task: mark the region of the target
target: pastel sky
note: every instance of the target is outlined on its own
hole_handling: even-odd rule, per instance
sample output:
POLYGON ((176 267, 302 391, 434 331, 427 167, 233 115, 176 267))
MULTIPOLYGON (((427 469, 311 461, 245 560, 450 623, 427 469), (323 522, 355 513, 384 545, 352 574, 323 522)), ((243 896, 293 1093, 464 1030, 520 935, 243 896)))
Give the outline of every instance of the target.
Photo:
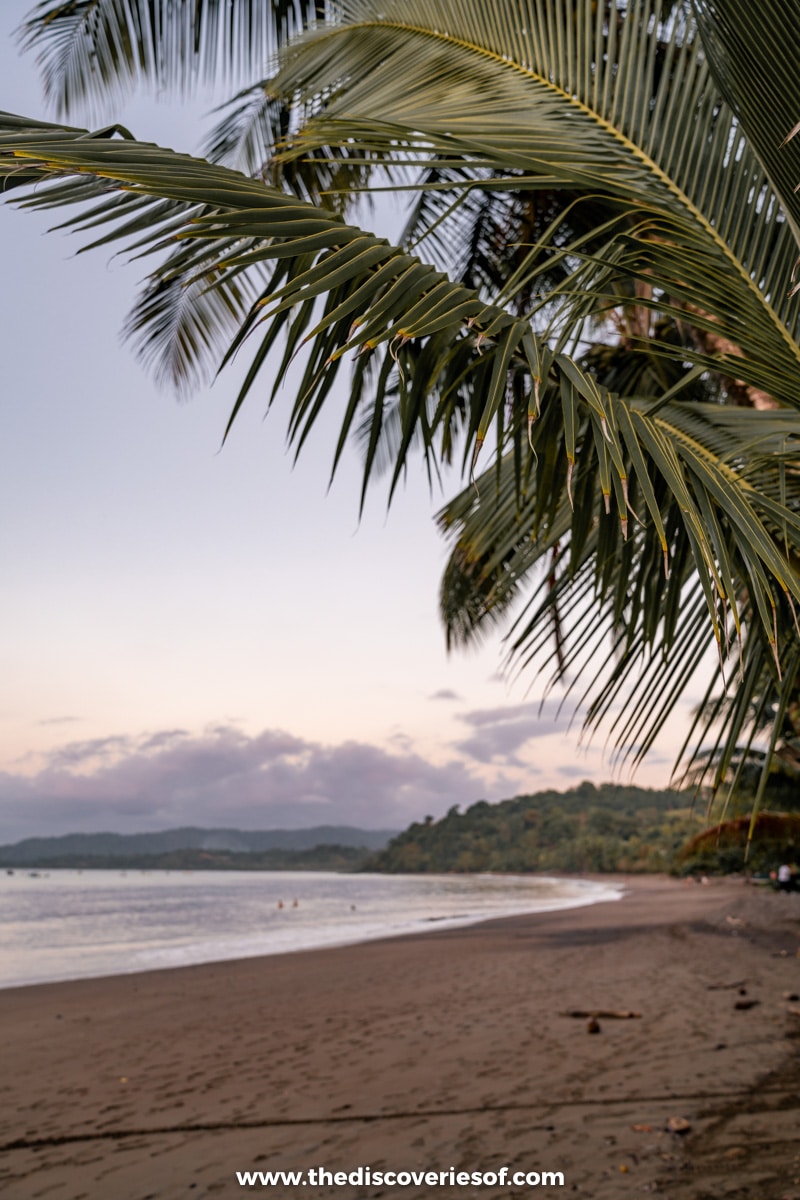
MULTIPOLYGON (((157 389, 118 334, 144 269, 100 252, 75 257, 80 236, 44 232, 59 218, 4 208, 0 212, 3 277, 2 364, 0 670, 0 843, 35 834, 107 829, 123 832, 191 824, 266 828, 349 822, 376 828, 397 827, 450 806, 612 776, 601 738, 578 748, 579 720, 568 730, 570 708, 559 714, 555 692, 540 711, 542 684, 532 673, 511 684, 498 675, 504 652, 498 635, 476 652, 447 656, 437 612, 438 581, 447 551, 431 520, 457 479, 432 496, 420 463, 387 514, 385 493, 377 486, 358 522, 359 460, 354 449, 328 492, 336 419, 324 420, 295 468, 284 440, 290 393, 264 421, 267 387, 257 387, 223 451, 218 451, 240 367, 183 405, 157 389)), ((182 106, 140 98, 116 115, 139 136, 190 151, 200 149, 212 96, 182 106)), ((33 60, 20 57, 11 34, 30 7, 28 0, 5 0, 0 17, 0 108, 48 119, 33 60)), ((635 780, 643 785, 664 786, 686 722, 678 716, 635 780)))

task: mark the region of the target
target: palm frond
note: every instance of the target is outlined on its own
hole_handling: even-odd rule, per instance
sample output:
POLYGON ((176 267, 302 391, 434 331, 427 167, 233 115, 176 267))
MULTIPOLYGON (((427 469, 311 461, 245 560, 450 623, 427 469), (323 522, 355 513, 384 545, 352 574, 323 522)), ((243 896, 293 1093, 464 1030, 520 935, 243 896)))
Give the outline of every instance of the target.
MULTIPOLYGON (((24 127, 19 118, 0 116, 0 176, 12 179, 18 170, 54 183, 20 201, 31 208, 58 207, 106 195, 110 185, 150 207, 151 239, 139 237, 149 218, 141 211, 115 228, 113 221, 131 210, 103 203, 71 221, 80 228, 113 223, 97 244, 135 235, 138 251, 179 244, 170 259, 169 271, 219 285, 258 265, 273 264, 270 289, 250 312, 238 342, 266 321, 268 332, 256 355, 258 364, 284 328, 295 343, 309 328, 314 301, 327 294, 327 307, 313 330, 313 389, 300 397, 292 417, 294 430, 307 432, 315 417, 319 394, 325 392, 346 350, 368 353, 381 342, 405 343, 443 333, 455 358, 475 358, 494 380, 475 412, 476 426, 485 430, 501 401, 505 380, 496 360, 508 361, 516 352, 537 366, 539 350, 529 328, 499 307, 485 304, 474 291, 449 281, 441 272, 376 236, 346 224, 338 214, 299 202, 293 197, 220 166, 124 138, 93 138, 87 134, 33 122, 24 127)), ((249 378, 234 409, 234 416, 253 381, 249 378)))
POLYGON ((800 3, 796 0, 783 0, 779 3, 749 5, 740 0, 692 0, 692 5, 717 84, 740 124, 750 146, 762 163, 793 227, 796 239, 800 240, 800 197, 796 189, 800 178, 800 143, 790 137, 800 118, 800 101, 795 84, 797 69, 797 49, 793 34, 800 26, 800 3))
POLYGON ((18 32, 23 49, 34 51, 41 69, 47 98, 61 116, 81 111, 100 118, 119 97, 126 94, 138 82, 145 79, 158 88, 187 92, 198 80, 246 82, 262 75, 278 46, 324 14, 325 0, 191 0, 174 4, 163 0, 43 0, 31 12, 18 32))
MULTIPOLYGON (((559 254, 581 260, 570 284, 560 290, 554 328, 574 329, 587 305, 612 307, 618 302, 620 280, 638 280, 652 290, 641 304, 685 318, 713 334, 725 330, 726 344, 705 342, 692 352, 696 362, 711 365, 784 403, 800 405, 800 354, 796 339, 800 308, 788 295, 795 240, 761 164, 715 85, 698 37, 656 0, 640 0, 627 6, 624 18, 606 17, 606 6, 563 0, 533 10, 520 0, 498 6, 478 0, 430 5, 423 0, 347 0, 343 23, 310 33, 288 48, 273 87, 277 94, 316 110, 285 155, 302 155, 319 146, 349 143, 367 153, 394 153, 429 168, 496 172, 497 187, 565 189, 614 206, 620 217, 602 247, 566 246, 559 254)), ((527 270, 519 272, 514 286, 534 288, 550 257, 550 248, 532 247, 527 270)), ((552 308, 554 297, 544 292, 540 303, 552 308)))
MULTIPOLYGON (((795 661, 800 551, 798 472, 800 390, 799 301, 790 295, 795 241, 766 157, 748 143, 743 113, 714 82, 714 55, 679 6, 634 0, 622 9, 589 1, 344 0, 330 25, 320 26, 286 48, 278 74, 265 89, 281 119, 262 107, 234 109, 217 145, 225 153, 240 136, 255 159, 259 137, 277 148, 267 170, 280 189, 221 167, 115 137, 0 120, 0 176, 46 182, 24 204, 80 206, 74 225, 100 229, 103 243, 125 236, 139 254, 168 250, 167 264, 154 272, 152 308, 142 313, 142 331, 185 329, 190 359, 199 340, 180 304, 185 284, 217 305, 198 320, 214 344, 238 324, 224 361, 247 343, 253 360, 231 415, 231 423, 268 361, 275 381, 301 351, 305 367, 288 426, 300 449, 332 393, 344 355, 353 352, 353 368, 333 460, 356 428, 364 443, 364 486, 381 463, 391 466, 394 489, 413 446, 420 446, 432 469, 460 453, 472 472, 484 441, 496 441, 497 461, 442 517, 456 541, 442 594, 451 636, 467 637, 529 596, 509 636, 516 665, 548 661, 560 679, 573 674, 591 723, 604 722, 622 752, 642 756, 716 640, 721 671, 742 670, 742 699, 726 717, 721 771, 753 713, 747 697, 768 678, 763 704, 785 712, 795 661), (388 164, 403 173, 417 201, 401 246, 345 222, 341 213, 286 194, 294 170, 298 195, 318 200, 314 172, 346 195, 388 164), (618 331, 618 354, 586 342, 601 323, 618 331), (724 401, 758 399, 775 411, 736 410, 724 401)), ((702 717, 696 729, 705 739, 713 723, 702 717)))
MULTIPOLYGON (((708 585, 697 560, 695 538, 708 538, 727 594, 738 594, 739 606, 716 614, 718 668, 708 689, 739 698, 725 709, 724 733, 715 753, 715 785, 721 784, 740 739, 753 724, 748 689, 737 680, 758 680, 759 695, 785 707, 796 689, 794 660, 798 641, 790 596, 773 593, 781 675, 772 635, 748 604, 760 587, 759 568, 754 571, 736 515, 718 504, 719 492, 703 470, 696 474, 698 446, 716 469, 747 456, 760 483, 780 474, 782 462, 797 462, 797 442, 786 449, 783 431, 761 441, 763 455, 752 449, 748 433, 773 414, 675 402, 659 412, 655 459, 648 455, 648 437, 641 437, 670 552, 670 576, 660 571, 662 548, 653 523, 634 524, 627 540, 621 536, 619 524, 592 513, 599 465, 583 444, 592 433, 579 428, 574 441, 573 511, 566 496, 563 434, 554 415, 546 410, 534 435, 535 453, 523 465, 524 491, 520 501, 514 454, 507 452, 498 471, 487 471, 476 483, 493 497, 493 504, 480 503, 474 488, 466 488, 438 517, 453 546, 441 590, 441 609, 451 643, 469 642, 519 609, 507 635, 508 669, 523 675, 534 669, 565 685, 564 703, 580 711, 588 729, 605 728, 618 756, 642 760, 697 673, 708 671, 708 649, 714 642, 708 617, 708 585), (680 502, 696 510, 703 528, 684 526, 665 486, 670 468, 678 471, 686 489, 680 502), (665 454, 666 475, 658 472, 660 455, 665 454), (720 430, 713 423, 718 414, 725 414, 720 430)), ((688 771, 710 738, 722 710, 706 705, 696 718, 681 770, 688 771)), ((790 527, 786 532, 795 562, 800 550, 800 480, 795 478, 789 494, 784 493, 790 527)), ((636 476, 629 484, 630 507, 643 513, 647 503, 636 476)), ((764 510, 764 533, 769 538, 776 514, 764 510)))
MULTIPOLYGON (((710 571, 715 588, 732 606, 737 603, 717 568, 714 550, 703 532, 702 512, 686 501, 686 471, 706 489, 750 543, 759 612, 765 627, 772 628, 769 575, 800 599, 800 586, 765 530, 745 484, 725 461, 712 459, 692 432, 632 404, 601 389, 569 356, 551 354, 526 323, 380 238, 344 223, 336 214, 312 207, 225 168, 125 139, 97 139, 45 126, 22 131, 13 117, 0 144, 3 174, 38 163, 43 179, 56 173, 73 179, 36 192, 27 202, 38 207, 86 199, 87 189, 113 183, 128 193, 180 205, 204 205, 171 233, 182 245, 172 256, 172 269, 200 279, 228 281, 256 265, 273 264, 269 290, 249 313, 233 348, 268 317, 267 330, 232 415, 232 420, 279 333, 287 330, 292 351, 304 339, 312 344, 304 382, 290 422, 301 445, 328 393, 343 353, 350 348, 366 354, 380 344, 391 345, 403 392, 404 428, 395 477, 399 474, 415 432, 423 424, 428 449, 437 435, 445 446, 465 426, 479 449, 495 419, 503 430, 509 372, 523 372, 516 420, 536 421, 544 391, 554 382, 561 388, 567 445, 564 465, 576 461, 572 438, 578 405, 589 436, 585 439, 607 509, 614 494, 623 538, 629 525, 628 462, 633 468, 664 555, 669 550, 642 452, 643 444, 678 499, 699 568, 710 571), (321 319, 310 329, 315 301, 327 295, 321 319)), ((375 400, 375 430, 380 428, 384 401, 380 393, 375 400)), ((348 432, 357 409, 351 402, 342 430, 348 432)), ((112 214, 91 213, 90 224, 112 214)))
POLYGON ((223 164, 248 175, 263 176, 276 146, 288 131, 289 111, 285 105, 272 97, 269 91, 269 81, 265 79, 249 86, 240 92, 218 110, 222 115, 206 141, 205 154, 211 161, 223 164))

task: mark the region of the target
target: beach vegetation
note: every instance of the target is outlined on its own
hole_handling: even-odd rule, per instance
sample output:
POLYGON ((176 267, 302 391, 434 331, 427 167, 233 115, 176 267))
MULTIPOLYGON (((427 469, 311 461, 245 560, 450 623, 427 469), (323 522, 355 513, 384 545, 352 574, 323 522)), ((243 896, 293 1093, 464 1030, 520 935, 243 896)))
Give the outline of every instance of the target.
POLYGON ((567 791, 546 790, 492 804, 478 802, 461 813, 452 810, 436 823, 415 823, 395 837, 366 863, 366 869, 393 872, 468 873, 483 872, 516 873, 563 871, 573 873, 596 872, 664 872, 674 869, 686 843, 706 829, 706 813, 694 809, 692 793, 607 784, 596 786, 587 782, 567 791))
POLYGON ((796 873, 800 868, 800 813, 771 812, 763 810, 753 817, 749 814, 725 820, 704 830, 688 841, 675 856, 674 869, 679 874, 702 874, 744 872, 769 876, 781 863, 790 864, 796 873))
POLYGON ((800 806, 794 796, 793 811, 752 811, 752 794, 743 793, 734 803, 714 803, 710 791, 698 802, 693 790, 659 790, 609 784, 597 786, 587 781, 568 791, 545 790, 490 804, 482 800, 460 812, 453 808, 440 821, 415 823, 366 860, 363 869, 400 873, 526 873, 530 872, 605 873, 670 873, 680 875, 767 874, 783 862, 800 865, 800 806))
MULTIPOLYGON (((606 728, 614 755, 640 763, 691 688, 704 693, 681 760, 726 794, 735 794, 756 748, 762 753, 752 804, 763 802, 776 753, 797 763, 800 662, 800 298, 792 281, 800 222, 800 92, 788 29, 800 25, 800 0, 717 1, 475 0, 332 0, 174 4, 43 0, 23 28, 23 43, 38 55, 48 94, 63 121, 104 110, 100 129, 0 116, 0 173, 7 195, 24 208, 67 208, 66 223, 97 248, 121 243, 152 266, 126 331, 157 376, 184 392, 237 355, 251 356, 224 433, 250 398, 294 384, 288 435, 299 453, 325 409, 339 412, 332 468, 350 438, 363 447, 363 491, 381 475, 391 497, 419 455, 432 477, 460 464, 462 485, 438 517, 450 551, 441 586, 441 610, 449 645, 470 644, 498 626, 505 632, 509 671, 542 671, 582 711, 588 729, 606 728), (177 93, 221 73, 238 91, 219 119, 203 159, 142 142, 107 118, 121 92, 141 82, 177 93), (405 227, 394 240, 370 231, 385 191, 408 197, 405 227)), ((538 869, 649 862, 673 837, 673 817, 660 809, 656 829, 589 803, 567 846, 561 814, 546 808, 526 827, 524 805, 510 822, 521 838, 517 860, 538 869)), ((463 830, 454 869, 497 869, 495 844, 472 809, 444 820, 463 830)), ((410 833, 404 853, 427 865, 441 821, 410 833)))

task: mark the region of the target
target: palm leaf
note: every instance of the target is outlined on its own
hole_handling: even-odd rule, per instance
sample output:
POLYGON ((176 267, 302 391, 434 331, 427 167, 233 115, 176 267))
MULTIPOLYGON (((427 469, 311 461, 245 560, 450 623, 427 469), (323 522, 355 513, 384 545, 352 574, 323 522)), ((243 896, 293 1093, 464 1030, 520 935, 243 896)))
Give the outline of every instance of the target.
MULTIPOLYGON (((800 352, 797 345, 798 305, 788 297, 795 243, 761 163, 747 144, 732 112, 717 93, 698 39, 660 4, 642 0, 628 6, 624 20, 607 19, 604 5, 560 0, 532 11, 522 0, 496 5, 480 0, 431 7, 423 0, 348 0, 342 24, 310 33, 284 53, 284 66, 272 84, 275 93, 317 111, 285 153, 302 156, 323 145, 358 145, 365 155, 391 151, 425 168, 491 171, 503 177, 507 188, 564 188, 615 205, 620 218, 601 250, 563 249, 584 256, 570 287, 562 287, 555 327, 573 331, 589 296, 594 307, 618 304, 620 279, 646 281, 654 291, 646 306, 690 318, 704 336, 693 357, 793 406, 800 403, 800 352), (714 353, 715 335, 725 329, 726 346, 714 353)), ((516 286, 534 286, 549 256, 532 247, 528 268, 516 286)))
MULTIPOLYGON (((509 610, 530 572, 547 567, 546 577, 513 637, 517 662, 541 654, 543 625, 567 612, 554 653, 558 672, 590 662, 596 631, 605 629, 613 645, 606 672, 586 697, 592 719, 610 718, 640 664, 653 701, 616 722, 621 746, 642 753, 701 660, 712 628, 725 664, 730 626, 750 631, 742 654, 746 673, 779 672, 793 599, 800 597, 793 409, 800 407, 796 305, 787 295, 794 240, 763 167, 715 87, 693 29, 646 0, 628 6, 624 22, 585 0, 544 5, 464 3, 429 6, 420 0, 352 1, 340 24, 311 33, 288 52, 271 92, 312 116, 280 154, 281 166, 339 152, 366 181, 376 161, 421 171, 413 237, 450 254, 459 220, 468 229, 493 193, 564 195, 543 238, 522 250, 511 271, 477 274, 463 287, 433 265, 322 210, 218 167, 126 141, 6 123, 0 145, 9 178, 58 175, 66 181, 39 190, 30 204, 86 203, 95 187, 120 186, 142 203, 181 205, 167 275, 232 289, 253 269, 265 269, 267 282, 241 325, 230 352, 251 338, 253 363, 232 416, 280 339, 286 346, 278 377, 305 343, 307 367, 289 423, 301 446, 331 392, 344 352, 358 353, 337 447, 357 424, 364 430, 367 478, 381 456, 382 432, 391 419, 395 484, 412 445, 418 440, 432 463, 482 443, 494 427, 500 452, 496 470, 479 481, 480 506, 447 519, 457 529, 452 612, 466 630, 509 610), (576 352, 589 322, 626 307, 632 298, 652 315, 648 330, 629 339, 647 353, 646 370, 617 372, 613 391, 576 352), (745 427, 687 399, 710 368, 726 388, 764 394, 785 408, 745 427), (449 202, 436 197, 456 177, 462 187, 449 202), (586 215, 600 196, 602 220, 586 215), (694 342, 673 336, 688 324, 694 342)), ((142 245, 164 245, 164 228, 142 245)))
MULTIPOLYGON (((183 248, 174 254, 175 268, 207 280, 219 271, 224 283, 256 265, 274 264, 267 301, 273 318, 256 356, 257 366, 287 325, 294 345, 308 330, 315 298, 329 294, 323 316, 313 329, 313 347, 304 385, 291 417, 292 430, 302 443, 318 413, 346 349, 368 350, 380 343, 394 343, 397 355, 422 343, 423 368, 406 352, 403 361, 411 381, 405 407, 410 414, 395 475, 400 471, 415 428, 423 418, 431 432, 449 440, 462 419, 462 406, 450 403, 454 391, 461 382, 460 400, 469 404, 465 422, 480 444, 495 416, 502 424, 507 377, 514 358, 536 382, 546 385, 553 361, 522 321, 498 307, 484 304, 473 291, 451 283, 434 269, 332 214, 306 205, 224 168, 124 139, 96 139, 46 126, 23 131, 14 117, 0 148, 5 157, 5 173, 12 175, 18 163, 39 163, 44 178, 55 172, 78 177, 49 193, 45 188, 27 202, 37 206, 85 199, 88 189, 113 183, 138 197, 144 193, 158 203, 203 206, 202 215, 193 215, 178 232, 183 248), (439 398, 433 416, 425 408, 426 394, 439 398), (105 181, 94 185, 85 175, 105 181), (300 316, 288 317, 299 304, 300 316)), ((765 627, 771 632, 774 605, 764 570, 800 599, 800 586, 773 543, 734 472, 707 459, 684 431, 671 426, 668 438, 681 446, 663 444, 663 420, 637 413, 639 425, 660 458, 660 470, 679 491, 698 566, 711 571, 716 589, 733 606, 737 598, 725 592, 711 547, 702 534, 702 514, 684 501, 682 477, 669 456, 684 453, 680 468, 698 476, 750 544, 756 603, 765 627)), ((628 525, 626 457, 639 445, 629 416, 625 438, 619 433, 617 416, 626 411, 624 403, 598 387, 570 358, 558 355, 552 370, 566 375, 579 392, 594 431, 591 442, 600 474, 607 455, 623 536, 628 525)), ((539 390, 529 386, 525 401, 528 418, 536 417, 539 390)), ((240 340, 260 321, 260 301, 241 330, 240 340)), ((254 377, 252 372, 234 409, 234 417, 254 377)), ((668 550, 662 529, 658 534, 662 552, 668 550)), ((640 486, 644 486, 644 460, 640 458, 640 486)), ((92 224, 102 218, 94 211, 88 221, 92 224)), ((608 496, 610 484, 601 482, 601 491, 608 496)), ((651 516, 658 516, 651 497, 651 516)))
MULTIPOLYGON (((573 513, 565 498, 549 520, 544 495, 550 490, 563 497, 565 467, 553 469, 553 443, 560 435, 556 424, 547 429, 546 414, 525 472, 526 500, 519 502, 512 453, 505 455, 499 478, 488 471, 477 484, 494 495, 494 505, 480 504, 473 488, 467 488, 440 513, 440 523, 454 544, 442 584, 441 607, 451 643, 469 641, 508 616, 522 596, 527 599, 507 635, 508 668, 523 674, 534 667, 567 686, 564 702, 581 711, 588 728, 605 727, 618 754, 639 761, 648 751, 694 677, 708 671, 709 609, 691 538, 682 531, 654 463, 649 464, 670 548, 670 578, 660 570, 661 550, 654 524, 635 525, 627 541, 621 539, 617 523, 591 517, 591 498, 597 487, 590 458, 583 453, 584 429, 577 434, 573 513)), ((727 618, 720 607, 716 617, 719 663, 708 694, 730 685, 738 691, 737 677, 760 679, 761 696, 774 696, 785 706, 793 690, 791 661, 797 644, 789 602, 775 597, 785 679, 779 680, 771 637, 745 605, 727 618)), ((725 588, 743 597, 758 590, 739 530, 706 488, 706 480, 683 469, 688 501, 698 509, 725 588)), ((751 724, 752 710, 745 704, 726 710, 722 752, 715 757, 715 782, 720 784, 741 737, 751 724)), ((711 736, 718 713, 707 709, 698 716, 683 767, 688 769, 711 736)), ((800 546, 800 487, 795 480, 794 494, 787 498, 794 516, 790 534, 795 556, 800 546)), ((665 427, 685 424, 686 410, 676 405, 661 412, 665 427)), ((766 446, 761 469, 777 474, 771 451, 766 446)), ((629 487, 632 507, 642 507, 636 481, 629 487)), ((744 414, 756 424, 764 413, 744 414)), ((713 427, 702 440, 713 441, 713 427)))
POLYGON ((310 0, 188 0, 178 3, 149 0, 44 0, 36 6, 18 31, 24 49, 34 51, 42 71, 46 95, 59 114, 68 115, 79 109, 93 114, 106 112, 109 105, 144 78, 160 89, 190 90, 197 80, 250 82, 261 75, 279 45, 324 13, 324 4, 310 0))
POLYGON ((762 162, 798 238, 800 231, 800 198, 796 190, 800 175, 800 143, 790 139, 800 117, 800 99, 796 89, 797 56, 794 41, 786 32, 800 28, 800 3, 796 0, 783 0, 779 3, 749 5, 740 0, 691 0, 717 84, 744 131, 750 146, 762 162))
MULTIPOLYGON (((250 312, 239 340, 266 321, 268 346, 288 324, 294 339, 306 331, 312 318, 308 303, 327 293, 327 306, 314 336, 314 389, 300 397, 291 420, 297 430, 312 424, 316 394, 327 387, 345 350, 368 351, 381 342, 406 341, 439 333, 445 335, 451 354, 436 373, 452 366, 451 360, 475 359, 497 378, 475 412, 480 425, 485 427, 499 404, 504 382, 494 359, 506 362, 513 351, 525 357, 536 350, 531 333, 502 308, 484 303, 473 290, 452 283, 440 272, 384 240, 344 222, 336 213, 315 207, 223 167, 124 138, 92 138, 87 133, 0 116, 0 175, 12 180, 21 168, 26 179, 62 180, 49 189, 40 189, 21 202, 30 207, 56 207, 102 197, 101 203, 73 220, 74 225, 87 228, 126 217, 93 245, 136 234, 135 247, 141 252, 179 243, 169 262, 169 273, 220 285, 255 267, 271 266, 270 288, 250 312), (120 208, 106 201, 109 185, 142 203, 130 221, 131 206, 120 208), (151 240, 138 236, 150 219, 151 240)), ((234 408, 234 416, 249 387, 249 381, 234 408)))

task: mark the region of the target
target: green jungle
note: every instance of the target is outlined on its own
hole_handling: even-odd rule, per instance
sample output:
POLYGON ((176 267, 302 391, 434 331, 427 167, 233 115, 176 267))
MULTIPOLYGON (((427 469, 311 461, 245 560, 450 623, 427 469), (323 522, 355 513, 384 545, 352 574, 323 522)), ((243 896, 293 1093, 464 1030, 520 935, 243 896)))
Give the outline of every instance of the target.
POLYGON ((751 817, 752 798, 743 795, 723 813, 709 808, 706 798, 691 791, 657 790, 585 782, 566 792, 544 791, 491 804, 481 800, 462 813, 455 806, 439 821, 432 818, 413 824, 368 861, 369 869, 392 872, 668 872, 685 875, 736 872, 767 873, 783 862, 800 862, 800 798, 795 802, 797 811, 767 812, 751 817))

